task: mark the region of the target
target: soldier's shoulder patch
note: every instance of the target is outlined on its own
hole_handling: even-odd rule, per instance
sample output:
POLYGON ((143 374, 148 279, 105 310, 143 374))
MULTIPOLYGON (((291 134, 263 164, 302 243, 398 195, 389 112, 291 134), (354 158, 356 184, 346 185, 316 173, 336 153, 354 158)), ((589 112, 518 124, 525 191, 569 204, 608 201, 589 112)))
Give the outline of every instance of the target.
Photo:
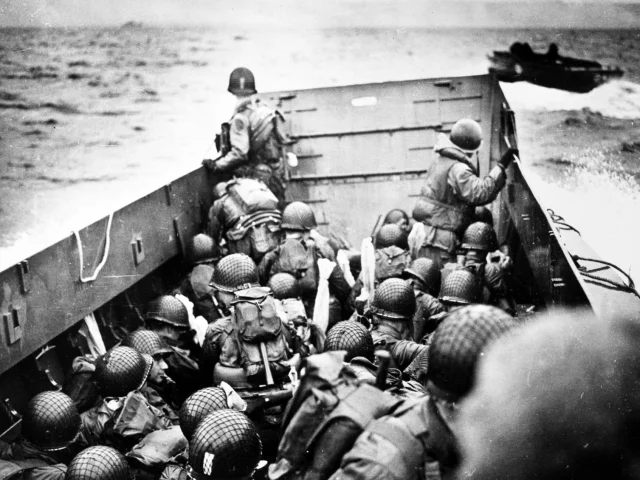
POLYGON ((239 130, 243 130, 245 127, 245 120, 241 117, 237 116, 234 120, 234 125, 235 129, 239 130))

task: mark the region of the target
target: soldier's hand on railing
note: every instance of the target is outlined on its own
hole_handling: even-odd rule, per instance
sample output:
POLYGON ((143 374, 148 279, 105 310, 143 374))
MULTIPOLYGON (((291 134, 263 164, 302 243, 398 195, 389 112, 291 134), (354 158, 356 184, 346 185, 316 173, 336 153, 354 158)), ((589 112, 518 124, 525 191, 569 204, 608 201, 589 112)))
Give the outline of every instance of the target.
POLYGON ((220 170, 217 163, 216 159, 205 159, 202 161, 202 165, 206 167, 207 169, 213 173, 218 173, 220 170))
POLYGON ((515 157, 520 155, 518 149, 514 148, 509 148, 503 155, 497 163, 505 169, 509 166, 509 165, 515 158, 515 157))

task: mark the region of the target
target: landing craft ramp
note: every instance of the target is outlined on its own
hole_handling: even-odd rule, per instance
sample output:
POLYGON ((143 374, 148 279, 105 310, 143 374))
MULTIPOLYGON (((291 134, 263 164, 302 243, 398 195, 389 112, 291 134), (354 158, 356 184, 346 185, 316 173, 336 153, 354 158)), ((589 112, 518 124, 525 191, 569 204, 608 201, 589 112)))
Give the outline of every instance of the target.
MULTIPOLYGON (((114 324, 135 325, 146 302, 163 292, 183 270, 181 259, 186 241, 204 228, 206 213, 212 201, 211 186, 215 182, 201 167, 89 226, 0 273, 1 298, 0 313, 0 439, 15 436, 20 414, 31 395, 57 386, 80 348, 70 339, 84 317, 94 312, 108 349, 115 342, 114 324)), ((298 142, 291 147, 301 161, 293 173, 290 188, 291 198, 311 203, 322 229, 346 236, 357 249, 363 236, 369 235, 378 216, 397 206, 410 212, 420 191, 424 173, 433 158, 433 146, 438 132, 448 132, 455 121, 466 116, 481 122, 486 141, 479 158, 480 173, 485 175, 507 147, 517 145, 514 119, 497 81, 486 75, 383 83, 262 94, 263 98, 283 111, 288 132, 298 142)), ((508 169, 508 184, 492 207, 499 239, 510 244, 515 264, 513 279, 518 300, 542 308, 557 305, 585 306, 600 315, 639 317, 640 301, 635 293, 611 267, 602 264, 579 235, 541 206, 517 161, 508 169)))

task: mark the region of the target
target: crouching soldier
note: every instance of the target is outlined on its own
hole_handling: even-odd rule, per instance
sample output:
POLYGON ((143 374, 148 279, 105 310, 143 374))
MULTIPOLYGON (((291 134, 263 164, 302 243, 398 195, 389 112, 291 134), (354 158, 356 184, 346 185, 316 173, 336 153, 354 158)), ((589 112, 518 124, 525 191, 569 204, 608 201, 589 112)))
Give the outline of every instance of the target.
POLYGON ((403 276, 413 288, 416 299, 416 312, 413 318, 413 340, 421 343, 425 336, 433 332, 439 323, 438 314, 444 312, 444 308, 436 297, 440 289, 441 279, 441 274, 433 261, 426 258, 420 258, 413 261, 409 267, 404 270, 403 276))
MULTIPOLYGON (((308 205, 301 202, 293 202, 284 209, 282 216, 282 228, 285 234, 285 239, 279 246, 265 255, 259 265, 259 275, 262 284, 266 284, 269 278, 277 273, 284 272, 291 274, 299 281, 301 292, 301 298, 305 306, 308 318, 313 317, 316 296, 320 279, 320 271, 318 265, 318 260, 325 257, 310 236, 311 230, 316 228, 317 224, 314 213, 308 205)), ((330 304, 330 314, 329 327, 352 314, 348 302, 351 289, 340 268, 333 268, 328 280, 331 299, 330 304)))
POLYGON ((151 301, 148 305, 145 320, 146 327, 155 332, 171 347, 172 353, 164 358, 168 366, 166 373, 176 384, 177 398, 178 404, 200 387, 201 376, 198 364, 198 360, 200 356, 200 347, 195 341, 195 333, 189 322, 189 313, 186 306, 174 296, 168 295, 163 295, 151 301))
POLYGON ((167 465, 160 479, 165 480, 187 480, 194 479, 203 480, 228 479, 249 480, 260 461, 262 453, 262 444, 254 424, 243 414, 230 409, 219 409, 211 412, 201 421, 189 441, 189 458, 187 468, 173 464, 167 465))
POLYGON ((142 354, 129 347, 119 346, 111 349, 96 361, 95 377, 103 399, 101 403, 81 414, 83 436, 91 446, 105 444, 112 446, 122 452, 126 452, 146 435, 152 431, 169 428, 178 422, 177 416, 153 389, 145 386, 153 366, 152 356, 142 354))
POLYGON ((435 478, 449 475, 459 463, 460 455, 454 433, 460 402, 472 389, 475 379, 476 363, 489 345, 515 325, 512 318, 499 309, 489 306, 473 305, 455 310, 436 329, 429 351, 429 367, 426 387, 429 395, 417 400, 408 400, 391 414, 371 423, 359 437, 350 452, 343 457, 340 469, 330 479, 387 479, 391 480, 435 478))
POLYGON ((494 261, 491 253, 497 250, 497 244, 495 232, 489 224, 481 222, 475 222, 466 229, 463 236, 461 248, 464 252, 464 267, 473 270, 483 286, 483 296, 482 303, 491 304, 499 307, 512 315, 516 313, 516 306, 504 279, 504 273, 499 257, 494 261))
POLYGON ((21 439, 11 445, 0 441, 0 478, 20 478, 26 480, 61 480, 65 478, 66 466, 78 450, 82 448, 81 427, 81 419, 75 404, 71 398, 63 393, 55 391, 47 391, 36 395, 29 401, 22 419, 21 439))
POLYGON ((413 341, 413 320, 416 310, 416 302, 413 288, 403 280, 392 278, 381 283, 376 290, 370 309, 373 326, 372 334, 375 350, 387 350, 391 355, 391 367, 403 370, 412 362, 414 358, 428 347, 413 341))

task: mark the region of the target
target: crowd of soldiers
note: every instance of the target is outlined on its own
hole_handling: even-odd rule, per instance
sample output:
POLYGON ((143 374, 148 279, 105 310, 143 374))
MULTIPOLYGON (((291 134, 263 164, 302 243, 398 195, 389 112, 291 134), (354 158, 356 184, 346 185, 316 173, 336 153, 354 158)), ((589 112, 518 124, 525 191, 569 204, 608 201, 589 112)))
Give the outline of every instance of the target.
MULTIPOLYGON (((487 207, 504 185, 505 169, 516 153, 510 150, 487 177, 479 178, 471 160, 481 145, 479 125, 462 119, 436 147, 438 158, 429 170, 421 196, 411 216, 399 209, 391 210, 358 252, 337 235, 319 233, 313 209, 301 201, 284 203, 261 178, 260 162, 228 181, 217 184, 206 231, 192 238, 187 259, 191 268, 178 287, 148 302, 144 327, 128 333, 106 353, 76 358, 62 390, 39 393, 27 404, 20 437, 14 444, 0 444, 0 478, 123 480, 128 479, 288 479, 553 478, 639 478, 635 424, 639 366, 634 340, 640 332, 631 321, 598 322, 585 315, 552 315, 525 322, 518 317, 510 283, 512 265, 507 245, 499 245, 487 207)), ((245 79, 242 87, 256 88, 245 79)))

